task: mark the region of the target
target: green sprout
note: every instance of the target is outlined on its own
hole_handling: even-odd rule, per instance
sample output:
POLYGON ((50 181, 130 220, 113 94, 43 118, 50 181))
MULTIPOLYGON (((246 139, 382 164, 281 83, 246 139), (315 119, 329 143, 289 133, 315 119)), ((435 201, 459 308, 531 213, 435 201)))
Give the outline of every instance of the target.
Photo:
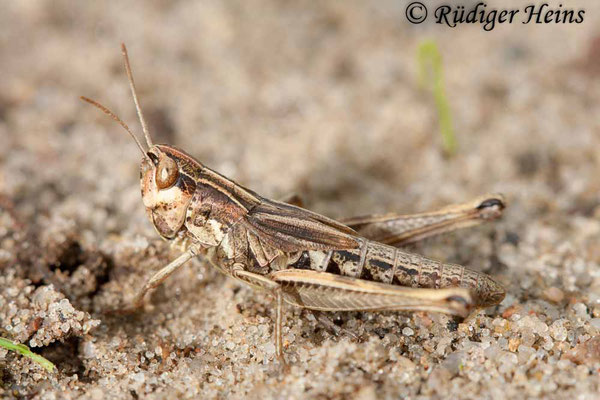
POLYGON ((419 81, 422 87, 428 87, 427 82, 432 82, 432 90, 438 114, 440 130, 442 138, 444 153, 449 156, 455 155, 457 144, 452 125, 452 116, 447 98, 445 94, 443 74, 442 58, 437 45, 433 40, 425 40, 418 46, 418 59, 420 75, 419 81))
POLYGON ((55 365, 51 362, 45 358, 39 355, 32 352, 26 345, 22 344, 17 344, 5 338, 0 337, 0 347, 6 348, 7 350, 14 351, 24 356, 29 358, 40 365, 44 368, 49 372, 53 372, 55 369, 55 365))

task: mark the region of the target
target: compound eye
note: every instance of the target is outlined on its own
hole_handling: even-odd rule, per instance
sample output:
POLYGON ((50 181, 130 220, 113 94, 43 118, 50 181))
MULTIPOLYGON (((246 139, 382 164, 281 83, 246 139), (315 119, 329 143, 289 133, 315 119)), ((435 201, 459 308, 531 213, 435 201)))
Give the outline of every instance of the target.
POLYGON ((159 158, 154 153, 148 152, 147 154, 151 161, 154 165, 155 166, 157 166, 159 162, 159 158))
POLYGON ((177 163, 174 160, 167 156, 165 156, 159 163, 156 170, 156 183, 159 190, 170 188, 176 181, 179 175, 177 163))

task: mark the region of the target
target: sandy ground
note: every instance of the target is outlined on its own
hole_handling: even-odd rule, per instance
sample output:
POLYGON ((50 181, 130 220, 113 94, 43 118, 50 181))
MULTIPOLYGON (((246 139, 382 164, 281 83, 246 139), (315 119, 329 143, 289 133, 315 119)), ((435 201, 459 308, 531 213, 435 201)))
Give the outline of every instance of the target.
POLYGON ((0 16, 0 334, 27 345, 55 363, 59 372, 50 374, 29 360, 0 349, 0 396, 38 398, 445 398, 595 398, 600 388, 600 57, 599 4, 570 1, 569 6, 586 10, 584 23, 577 25, 505 25, 486 33, 478 26, 442 27, 427 23, 417 26, 406 23, 403 2, 216 2, 89 2, 4 2, 0 16), (128 317, 106 316, 102 311, 128 301, 149 275, 177 255, 155 232, 143 213, 138 180, 139 152, 124 130, 76 98, 81 94, 96 98, 114 110, 139 132, 119 50, 121 40, 128 44, 140 96, 156 141, 179 145, 208 165, 263 194, 275 198, 290 192, 303 193, 309 208, 333 217, 388 211, 418 212, 490 192, 504 192, 511 204, 501 222, 419 243, 411 249, 433 258, 460 263, 492 275, 507 287, 508 295, 500 306, 485 310, 458 324, 442 314, 342 313, 331 315, 337 324, 360 335, 361 341, 332 336, 307 312, 289 308, 283 334, 291 371, 282 373, 274 362, 271 299, 218 274, 200 259, 189 264, 148 297, 143 311, 128 317), (436 109, 431 93, 418 85, 417 48, 424 39, 435 39, 442 52, 447 91, 459 145, 455 158, 442 156, 436 109))

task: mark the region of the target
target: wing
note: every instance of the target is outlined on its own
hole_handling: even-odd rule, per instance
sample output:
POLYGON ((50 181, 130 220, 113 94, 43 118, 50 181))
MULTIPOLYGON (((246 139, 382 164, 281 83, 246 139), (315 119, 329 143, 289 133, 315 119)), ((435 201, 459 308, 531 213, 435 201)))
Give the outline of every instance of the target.
POLYGON ((308 250, 337 250, 357 248, 359 244, 354 230, 336 221, 321 215, 296 206, 265 199, 261 203, 250 210, 244 218, 244 223, 249 230, 259 236, 260 240, 285 252, 292 252, 308 250))

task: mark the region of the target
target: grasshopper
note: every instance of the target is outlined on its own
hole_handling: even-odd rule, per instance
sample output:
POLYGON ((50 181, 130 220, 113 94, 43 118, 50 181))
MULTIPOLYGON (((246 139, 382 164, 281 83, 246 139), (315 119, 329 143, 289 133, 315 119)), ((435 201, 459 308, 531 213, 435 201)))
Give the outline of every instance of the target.
POLYGON ((146 293, 159 285, 193 257, 202 256, 220 271, 255 288, 270 292, 277 302, 274 333, 276 353, 283 361, 282 328, 284 303, 317 311, 427 311, 444 313, 464 318, 475 308, 499 304, 505 296, 505 290, 489 276, 458 265, 442 263, 403 250, 399 247, 434 235, 474 225, 500 217, 506 203, 501 195, 483 196, 466 203, 452 205, 436 211, 412 215, 387 214, 366 216, 337 221, 300 207, 298 200, 279 201, 269 200, 242 186, 204 165, 182 150, 168 144, 153 144, 139 102, 126 48, 122 43, 121 48, 131 91, 147 146, 147 150, 126 124, 107 108, 93 100, 81 97, 117 121, 132 137, 142 153, 141 172, 141 193, 147 216, 161 237, 180 246, 182 254, 152 276, 135 296, 130 311, 141 306, 146 293))

